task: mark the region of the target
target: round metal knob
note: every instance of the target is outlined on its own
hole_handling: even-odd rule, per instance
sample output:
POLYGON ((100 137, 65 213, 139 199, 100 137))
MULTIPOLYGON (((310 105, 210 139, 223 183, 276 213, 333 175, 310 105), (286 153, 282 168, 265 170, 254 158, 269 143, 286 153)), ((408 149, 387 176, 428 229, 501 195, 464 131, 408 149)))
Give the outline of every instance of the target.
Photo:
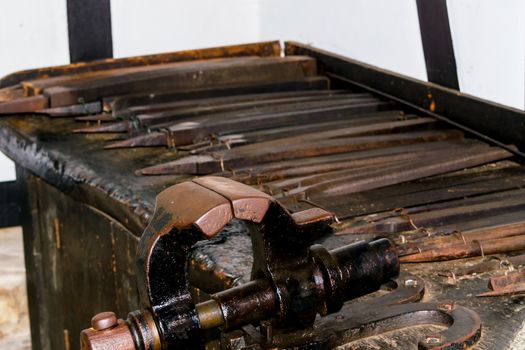
POLYGON ((91 320, 91 324, 94 329, 98 331, 106 330, 115 326, 118 324, 117 318, 114 312, 103 312, 94 316, 91 320))

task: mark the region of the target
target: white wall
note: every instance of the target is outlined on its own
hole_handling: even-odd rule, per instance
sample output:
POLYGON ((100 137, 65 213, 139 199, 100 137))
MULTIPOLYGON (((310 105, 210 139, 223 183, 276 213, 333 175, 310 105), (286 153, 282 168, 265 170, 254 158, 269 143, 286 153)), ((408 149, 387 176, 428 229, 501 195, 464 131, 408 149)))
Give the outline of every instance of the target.
MULTIPOLYGON (((0 13, 0 77, 18 70, 54 65, 69 64, 69 54, 67 25, 66 4, 65 0, 3 0, 0 4, 1 8, 0 13)), ((0 152, 0 181, 14 180, 14 165, 0 152)))
POLYGON ((427 79, 415 0, 311 0, 260 0, 260 39, 269 39, 294 40, 303 42, 356 59, 361 61, 423 80, 427 79))
POLYGON ((0 77, 18 70, 69 63, 69 54, 67 25, 66 4, 65 0, 2 0, 0 4, 0 49, 2 53, 0 59, 0 77))
POLYGON ((486 99, 524 110, 525 84, 525 0, 504 0, 498 1, 476 0, 449 1, 447 3, 461 91, 486 99))
POLYGON ((121 57, 154 53, 234 44, 258 41, 258 12, 259 0, 190 0, 183 1, 161 0, 111 0, 114 57, 121 57))
POLYGON ((295 40, 309 43, 375 65, 421 79, 426 81, 426 72, 419 29, 415 0, 325 0, 321 2, 314 0, 206 0, 178 1, 156 0, 146 2, 141 0, 111 0, 114 57, 127 56, 265 40, 295 40))
POLYGON ((16 179, 15 170, 13 162, 9 159, 2 153, 0 151, 0 182, 7 181, 11 181, 16 179))

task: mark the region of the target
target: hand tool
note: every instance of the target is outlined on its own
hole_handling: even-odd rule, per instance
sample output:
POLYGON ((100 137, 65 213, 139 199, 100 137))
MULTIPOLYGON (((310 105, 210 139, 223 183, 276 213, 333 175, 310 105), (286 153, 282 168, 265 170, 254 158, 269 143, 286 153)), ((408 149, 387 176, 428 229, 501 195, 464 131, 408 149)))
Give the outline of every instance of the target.
POLYGON ((82 349, 181 349, 202 347, 202 330, 220 327, 224 331, 236 329, 249 324, 256 324, 260 321, 269 321, 275 329, 291 328, 301 329, 312 326, 317 314, 326 315, 340 310, 344 302, 378 290, 381 286, 399 273, 399 263, 394 245, 388 239, 380 239, 369 243, 361 242, 329 251, 319 245, 310 246, 314 239, 331 231, 332 214, 317 208, 291 214, 275 199, 251 187, 220 177, 204 177, 168 188, 158 196, 154 216, 141 239, 137 260, 139 288, 143 309, 131 312, 126 321, 119 320, 111 313, 99 314, 92 319, 92 328, 82 331, 82 349), (251 282, 212 295, 210 300, 198 303, 191 296, 187 273, 187 258, 196 241, 213 237, 232 219, 244 220, 249 223, 254 259, 251 282))

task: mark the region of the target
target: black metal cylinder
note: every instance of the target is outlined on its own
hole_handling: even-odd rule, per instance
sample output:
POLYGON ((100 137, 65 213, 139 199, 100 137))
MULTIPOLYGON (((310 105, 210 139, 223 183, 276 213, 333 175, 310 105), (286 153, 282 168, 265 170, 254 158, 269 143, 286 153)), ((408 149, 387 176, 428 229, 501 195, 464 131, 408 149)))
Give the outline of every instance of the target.
POLYGON ((222 314, 222 327, 226 330, 233 329, 253 322, 270 319, 279 319, 280 325, 293 326, 302 326, 301 320, 312 323, 316 313, 324 315, 338 311, 346 301, 378 290, 384 283, 399 274, 399 260, 394 244, 386 238, 370 242, 360 242, 330 251, 319 245, 315 245, 310 248, 310 261, 292 270, 273 271, 274 281, 264 278, 252 281, 244 285, 214 294, 212 298, 222 314))
POLYGON ((365 242, 360 242, 330 251, 330 254, 338 264, 342 274, 343 297, 345 301, 365 295, 378 290, 382 284, 399 274, 399 269, 400 265, 395 245, 389 240, 383 238, 369 243, 365 242))
POLYGON ((340 310, 344 302, 375 291, 379 289, 381 285, 399 273, 399 259, 394 244, 387 239, 380 239, 369 243, 362 241, 333 250, 327 251, 322 245, 315 245, 310 248, 310 253, 314 262, 323 273, 324 300, 320 304, 318 310, 321 315, 332 313, 340 310))
POLYGON ((241 286, 223 291, 215 294, 211 297, 220 305, 224 321, 223 327, 225 330, 232 329, 257 321, 269 319, 275 316, 279 309, 276 295, 269 281, 265 279, 258 279, 249 282, 241 286))

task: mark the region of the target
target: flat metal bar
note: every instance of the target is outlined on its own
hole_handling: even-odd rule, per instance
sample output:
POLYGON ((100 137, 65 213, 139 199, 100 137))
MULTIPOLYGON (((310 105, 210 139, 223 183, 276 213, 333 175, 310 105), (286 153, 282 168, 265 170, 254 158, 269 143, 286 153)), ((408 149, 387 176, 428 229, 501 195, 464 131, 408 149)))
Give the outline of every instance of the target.
POLYGON ((473 174, 461 175, 448 178, 436 178, 415 182, 400 184, 393 186, 356 193, 351 196, 346 195, 328 196, 311 196, 310 200, 317 204, 328 208, 336 213, 340 219, 360 215, 370 214, 398 208, 407 208, 435 203, 444 203, 449 201, 489 194, 507 190, 520 189, 525 183, 525 174, 520 167, 501 171, 495 171, 480 175, 473 174))
MULTIPOLYGON (((165 131, 147 133, 122 141, 109 144, 104 148, 119 148, 165 146, 173 147, 189 145, 196 142, 208 139, 210 135, 215 133, 249 131, 265 128, 290 126, 299 123, 306 123, 323 118, 327 121, 341 120, 350 116, 376 112, 389 109, 392 105, 387 102, 350 103, 342 104, 337 101, 328 105, 316 107, 305 103, 301 104, 301 109, 294 108, 289 111, 278 107, 276 111, 269 110, 234 114, 230 113, 212 114, 193 119, 189 125, 185 120, 175 124, 159 125, 155 126, 165 131)), ((80 133, 87 130, 75 130, 80 133)))
POLYGON ((150 91, 166 89, 188 89, 216 85, 219 81, 223 84, 245 83, 259 81, 278 81, 295 80, 317 75, 316 61, 308 57, 272 57, 266 58, 244 57, 209 61, 198 61, 190 63, 173 63, 149 67, 115 70, 115 74, 100 74, 86 75, 81 78, 73 78, 68 82, 44 89, 44 93, 49 96, 51 107, 59 107, 78 103, 79 97, 85 102, 95 101, 104 97, 125 94, 141 93, 150 91))
POLYGON ((209 155, 192 156, 138 170, 137 175, 186 174, 206 174, 254 165, 266 162, 271 162, 301 158, 313 157, 334 154, 412 144, 417 143, 449 140, 462 138, 463 134, 456 130, 409 132, 401 134, 395 134, 364 136, 350 138, 307 141, 294 144, 274 145, 273 141, 251 145, 243 146, 223 152, 219 152, 209 155))
POLYGON ((177 101, 187 101, 205 98, 224 97, 235 95, 293 91, 322 90, 329 90, 329 78, 322 76, 308 77, 293 81, 265 82, 257 82, 228 85, 210 86, 196 89, 168 91, 150 91, 141 94, 121 95, 117 97, 104 98, 104 103, 107 104, 115 117, 125 117, 129 116, 129 109, 135 107, 177 101))
POLYGON ((421 81, 322 50, 306 45, 294 42, 286 42, 286 55, 307 55, 317 60, 319 68, 332 78, 339 78, 350 84, 386 97, 421 112, 437 118, 463 130, 481 139, 504 148, 525 160, 525 112, 471 96, 452 89, 435 84, 421 81), (517 146, 518 150, 510 148, 507 144, 513 144, 517 146))
POLYGON ((410 167, 403 164, 397 167, 393 167, 385 171, 379 170, 375 176, 369 174, 361 178, 353 178, 350 183, 350 178, 339 178, 327 183, 306 191, 306 195, 309 199, 314 193, 321 193, 327 195, 340 195, 349 194, 409 181, 435 175, 443 174, 500 160, 510 157, 512 155, 505 150, 494 148, 486 151, 452 157, 445 157, 436 162, 436 160, 426 161, 422 161, 419 166, 414 165, 410 167))
POLYGON ((278 41, 265 42, 228 46, 191 50, 173 52, 158 54, 122 58, 116 59, 108 59, 69 65, 56 66, 15 72, 0 79, 0 88, 15 85, 23 81, 36 79, 44 77, 53 77, 68 74, 76 74, 100 71, 110 69, 132 67, 147 65, 187 61, 202 59, 208 59, 228 57, 255 56, 280 56, 281 48, 278 41))
POLYGON ((279 95, 275 94, 268 95, 262 94, 241 96, 235 99, 223 98, 215 98, 213 100, 200 100, 200 103, 174 103, 169 106, 157 106, 153 105, 151 111, 147 110, 143 113, 139 111, 133 116, 117 123, 100 127, 81 129, 80 132, 135 132, 142 129, 153 129, 160 125, 168 123, 174 123, 181 120, 190 120, 191 118, 209 114, 240 113, 269 110, 292 108, 294 106, 300 107, 303 104, 307 104, 329 102, 340 102, 341 104, 347 102, 369 102, 380 101, 372 97, 361 98, 357 96, 341 94, 336 93, 332 94, 327 91, 317 95, 309 94, 284 93, 279 95))

